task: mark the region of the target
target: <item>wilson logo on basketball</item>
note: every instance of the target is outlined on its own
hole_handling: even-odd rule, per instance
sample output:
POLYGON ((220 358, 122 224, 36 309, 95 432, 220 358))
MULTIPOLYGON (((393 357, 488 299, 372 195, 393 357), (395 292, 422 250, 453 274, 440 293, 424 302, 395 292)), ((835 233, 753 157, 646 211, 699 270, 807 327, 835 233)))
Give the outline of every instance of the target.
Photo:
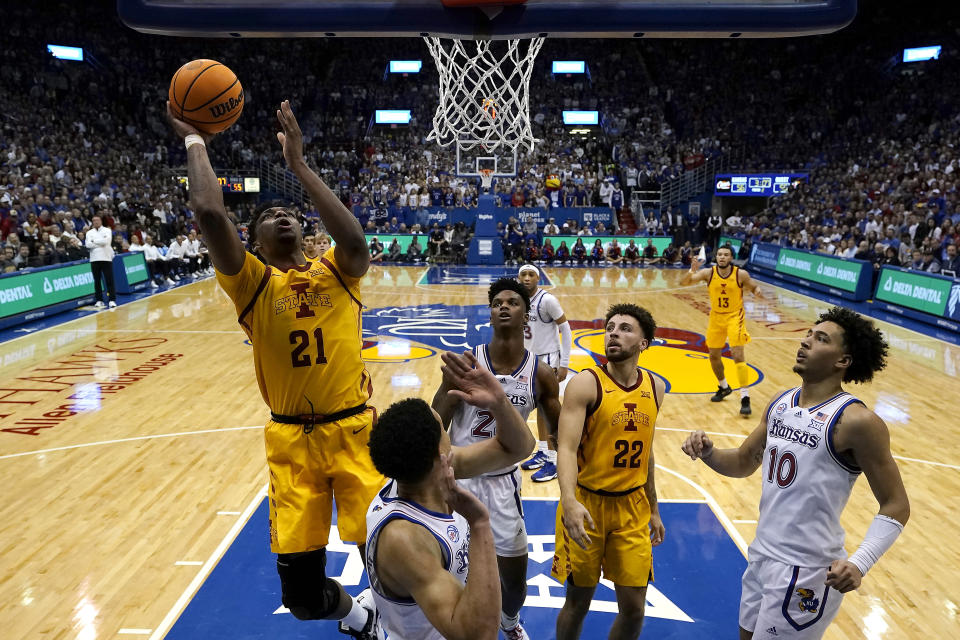
POLYGON ((211 106, 209 108, 212 118, 218 118, 232 111, 243 104, 243 92, 242 90, 236 98, 232 97, 225 101, 211 106))

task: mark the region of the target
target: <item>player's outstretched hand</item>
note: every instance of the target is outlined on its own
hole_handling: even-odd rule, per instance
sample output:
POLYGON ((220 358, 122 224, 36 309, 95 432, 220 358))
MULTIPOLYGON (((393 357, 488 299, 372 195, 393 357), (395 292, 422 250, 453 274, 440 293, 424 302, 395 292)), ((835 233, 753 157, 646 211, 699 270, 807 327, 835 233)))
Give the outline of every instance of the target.
POLYGON ((459 513, 472 525, 489 518, 489 513, 486 507, 475 495, 459 486, 456 481, 453 468, 454 453, 452 449, 449 454, 441 454, 441 464, 443 472, 442 487, 444 498, 450 509, 459 513))
POLYGON ((201 131, 193 126, 175 116, 168 100, 166 103, 167 119, 177 136, 182 139, 189 135, 200 135, 204 142, 208 142, 215 135, 201 131))
POLYGON ((283 131, 276 134, 278 140, 282 146, 284 158, 288 166, 292 169, 304 162, 302 132, 292 111, 289 100, 284 100, 277 111, 277 116, 283 131))
POLYGON ((691 251, 691 265, 690 269, 691 273, 697 272, 702 267, 702 263, 699 259, 698 255, 694 255, 691 251))
POLYGON ((838 560, 833 561, 827 573, 827 577, 825 581, 825 585, 833 588, 841 593, 845 593, 859 588, 863 576, 857 566, 846 560, 838 560))
POLYGON ((698 430, 691 433, 684 442, 681 447, 682 451, 689 456, 692 460, 709 458, 712 454, 714 445, 708 436, 702 430, 698 430))
POLYGON ((652 513, 649 520, 650 536, 652 546, 657 546, 663 542, 665 535, 665 528, 659 513, 652 513))
POLYGON ((568 534, 582 549, 586 549, 590 541, 589 535, 587 534, 585 523, 592 529, 596 529, 594 523, 587 509, 578 500, 571 500, 568 502, 562 502, 563 512, 562 519, 562 523, 568 534))
POLYGON ((505 398, 502 386, 491 372, 477 365, 477 361, 472 352, 466 350, 462 355, 446 352, 441 355, 444 365, 440 368, 444 376, 454 387, 448 393, 469 404, 482 409, 490 409, 494 407, 505 398))

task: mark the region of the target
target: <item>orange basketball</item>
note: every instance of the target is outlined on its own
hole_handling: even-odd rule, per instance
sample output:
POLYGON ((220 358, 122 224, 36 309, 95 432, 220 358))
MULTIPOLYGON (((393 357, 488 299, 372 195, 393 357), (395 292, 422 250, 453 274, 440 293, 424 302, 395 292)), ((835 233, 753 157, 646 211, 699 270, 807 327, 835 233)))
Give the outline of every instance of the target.
POLYGON ((226 66, 216 61, 207 59, 198 59, 185 64, 174 74, 169 89, 169 99, 173 113, 178 118, 207 133, 218 133, 230 127, 239 117, 243 109, 244 97, 242 86, 235 74, 226 66))

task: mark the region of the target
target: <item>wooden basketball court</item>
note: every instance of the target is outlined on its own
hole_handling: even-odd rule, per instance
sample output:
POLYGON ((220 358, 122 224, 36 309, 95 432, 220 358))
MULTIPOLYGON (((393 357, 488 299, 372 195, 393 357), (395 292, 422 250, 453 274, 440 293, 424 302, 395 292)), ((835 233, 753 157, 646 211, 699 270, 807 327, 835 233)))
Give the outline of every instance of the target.
MULTIPOLYGON (((1 506, 0 636, 7 638, 67 638, 162 637, 259 503, 267 480, 261 429, 267 414, 255 382, 250 348, 235 320, 233 305, 211 278, 0 343, 0 465, 6 497, 1 506)), ((684 347, 688 332, 703 334, 707 323, 705 286, 680 287, 681 270, 547 269, 568 318, 575 321, 576 362, 585 363, 599 333, 588 325, 614 301, 632 301, 649 309, 662 328, 672 329, 661 354, 645 353, 639 362, 667 378, 673 388, 662 408, 655 444, 660 499, 706 501, 742 551, 753 536, 761 486, 759 474, 744 480, 725 479, 681 454, 680 445, 690 428, 710 431, 719 446, 736 446, 755 425, 773 393, 799 384, 791 369, 799 339, 826 303, 768 285, 762 287, 768 300, 749 304, 748 362, 757 369, 757 383, 751 389, 755 416, 742 420, 736 394, 718 405, 707 401, 715 386, 704 354, 684 347)), ((960 519, 951 501, 960 494, 960 428, 950 406, 960 393, 960 347, 882 322, 892 346, 889 366, 872 385, 850 389, 885 419, 911 501, 912 517, 899 541, 865 579, 860 592, 848 595, 827 639, 960 638, 956 586, 960 555, 953 543, 960 519)), ((366 349, 378 408, 412 394, 430 400, 440 380, 438 347, 417 339, 416 331, 378 323, 366 349)), ((485 284, 420 284, 423 268, 373 267, 363 283, 363 302, 372 310, 422 306, 425 317, 449 320, 458 308, 486 304, 485 284)), ((863 478, 857 484, 843 518, 850 551, 857 546, 876 511, 876 502, 863 478)), ((557 482, 533 484, 526 473, 524 489, 528 496, 558 496, 557 482)), ((460 344, 454 330, 440 344, 460 344)), ((430 326, 467 327, 460 320, 430 326)))

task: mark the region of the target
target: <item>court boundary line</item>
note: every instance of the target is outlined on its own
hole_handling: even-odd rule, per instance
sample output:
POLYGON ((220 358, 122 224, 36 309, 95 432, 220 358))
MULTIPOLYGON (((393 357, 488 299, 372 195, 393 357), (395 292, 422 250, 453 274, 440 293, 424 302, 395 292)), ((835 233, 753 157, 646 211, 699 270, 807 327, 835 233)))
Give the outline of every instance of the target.
MULTIPOLYGON (((892 454, 892 457, 899 460, 948 468, 956 470, 960 470, 960 465, 956 465, 929 460, 909 457, 896 454, 892 454)), ((732 437, 744 439, 749 435, 720 432, 707 431, 703 432, 710 435, 732 437)), ((685 433, 689 433, 691 429, 685 429, 661 427, 657 427, 657 430, 685 433)))
POLYGON ((713 496, 704 487, 682 474, 659 464, 655 464, 655 468, 659 469, 674 476, 687 483, 704 496, 706 503, 711 509, 716 517, 746 559, 748 546, 742 535, 713 496))
POLYGON ((255 494, 242 513, 205 562, 201 568, 175 602, 150 636, 149 640, 161 640, 166 633, 171 629, 209 575, 242 530, 246 525, 256 509, 267 495, 268 485, 263 485, 255 494))
POLYGON ((60 451, 104 445, 161 438, 171 438, 181 436, 245 430, 264 429, 264 424, 254 426, 230 427, 181 432, 149 435, 77 444, 38 450, 0 455, 1 460, 60 451))
MULTIPOLYGON (((92 316, 96 316, 105 311, 109 313, 114 310, 99 310, 76 318, 57 323, 52 326, 11 338, 7 340, 0 341, 0 345, 5 345, 16 341, 26 337, 31 337, 51 329, 89 318, 92 316)), ((115 308, 114 311, 122 306, 144 302, 155 296, 165 295, 181 288, 204 282, 210 278, 205 278, 173 287, 163 291, 156 292, 141 298, 127 302, 115 308)), ((55 314, 49 318, 54 318, 60 314, 55 314)), ((11 325, 11 330, 18 325, 11 325)), ((74 310, 82 308, 77 306, 74 310)))

